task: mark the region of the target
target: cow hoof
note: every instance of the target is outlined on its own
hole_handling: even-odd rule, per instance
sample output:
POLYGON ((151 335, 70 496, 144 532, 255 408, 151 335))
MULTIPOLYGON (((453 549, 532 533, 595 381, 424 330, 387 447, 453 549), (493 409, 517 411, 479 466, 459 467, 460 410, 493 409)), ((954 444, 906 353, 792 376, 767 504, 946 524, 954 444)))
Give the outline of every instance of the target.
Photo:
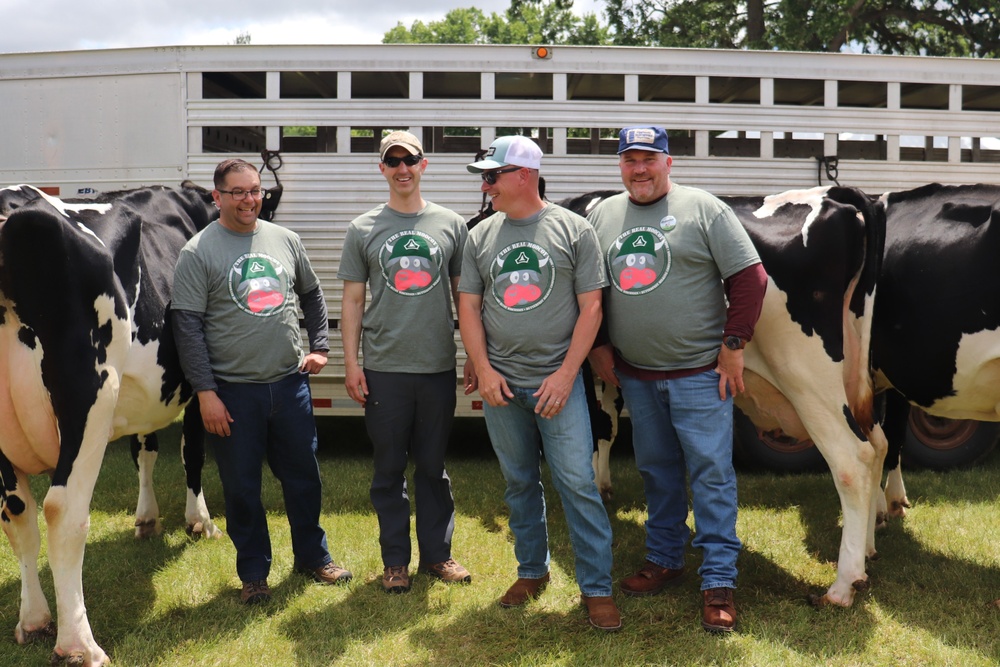
POLYGON ((82 651, 74 651, 66 655, 60 655, 56 652, 52 653, 49 660, 49 665, 66 665, 72 667, 99 667, 110 664, 109 658, 102 652, 98 655, 94 656, 95 660, 89 660, 82 651))
POLYGON ((888 521, 889 513, 879 512, 876 515, 876 520, 875 529, 880 530, 886 528, 888 525, 888 521))
POLYGON ((610 503, 613 499, 613 491, 610 489, 605 489, 600 491, 601 500, 605 503, 610 503))
POLYGON ((159 520, 154 519, 152 520, 136 520, 135 525, 135 539, 148 539, 157 536, 163 531, 159 520))
POLYGON ((56 637, 57 632, 55 624, 50 621, 46 625, 33 629, 25 631, 21 629, 20 624, 15 631, 15 637, 18 644, 30 644, 39 641, 48 641, 56 637))
POLYGON ((188 524, 186 528, 187 534, 191 537, 198 537, 206 539, 220 539, 223 534, 221 530, 213 524, 209 522, 207 530, 204 523, 199 521, 193 524, 188 524))
MULTIPOLYGON (((865 579, 854 581, 852 585, 855 591, 863 593, 868 591, 870 588, 870 580, 865 579)), ((878 558, 876 554, 873 558, 878 558)))

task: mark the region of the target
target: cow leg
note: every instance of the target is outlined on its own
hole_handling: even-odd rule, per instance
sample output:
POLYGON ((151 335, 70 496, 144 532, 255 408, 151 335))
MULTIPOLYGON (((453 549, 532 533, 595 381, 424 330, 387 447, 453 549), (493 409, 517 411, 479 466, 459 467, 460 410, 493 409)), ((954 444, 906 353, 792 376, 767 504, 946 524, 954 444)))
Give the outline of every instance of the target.
POLYGON ((888 447, 885 435, 882 429, 878 424, 874 424, 868 438, 874 451, 875 463, 873 467, 869 516, 869 525, 867 535, 866 552, 872 560, 877 557, 875 545, 875 530, 884 525, 878 513, 879 507, 884 505, 885 497, 882 491, 881 482, 885 458, 888 447))
POLYGON ((204 428, 196 396, 188 405, 184 414, 181 447, 182 462, 185 470, 187 493, 185 515, 188 534, 218 539, 224 534, 212 521, 204 497, 202 485, 202 473, 205 461, 204 428))
POLYGON ((599 414, 600 426, 595 425, 594 431, 597 442, 597 449, 594 453, 593 462, 595 477, 599 491, 603 500, 608 503, 613 497, 613 489, 610 476, 610 450, 617 436, 620 407, 616 407, 616 401, 620 402, 620 390, 616 387, 602 383, 599 414))
POLYGON ((156 499, 153 478, 153 472, 158 455, 158 439, 155 433, 141 435, 133 435, 131 439, 132 457, 138 471, 139 483, 139 491, 135 522, 135 539, 146 539, 161 533, 162 529, 158 504, 156 499))
POLYGON ((40 585, 38 569, 38 559, 40 551, 40 536, 37 520, 37 505, 31 493, 27 476, 15 470, 10 462, 0 453, 0 488, 3 500, 0 515, 0 524, 8 538, 15 556, 19 563, 21 579, 21 604, 18 624, 15 629, 15 639, 21 645, 43 637, 52 637, 56 634, 49 606, 40 585))
POLYGON ((107 375, 93 405, 86 413, 78 451, 68 453, 66 443, 72 434, 68 428, 61 432, 60 462, 43 504, 43 510, 48 528, 48 556, 56 594, 57 618, 57 634, 56 645, 50 661, 90 667, 98 667, 109 663, 108 657, 94 639, 84 602, 82 574, 85 545, 89 527, 90 504, 109 438, 119 385, 118 378, 111 367, 106 367, 107 375), (58 482, 59 471, 69 468, 69 472, 62 484, 58 482), (63 457, 72 457, 72 466, 66 466, 63 457))
POLYGON ((873 539, 869 537, 874 531, 874 506, 876 450, 868 440, 864 439, 854 418, 844 405, 844 413, 836 418, 823 418, 812 424, 805 424, 808 432, 815 435, 815 442, 829 465, 841 502, 843 524, 836 579, 824 595, 812 601, 817 607, 832 604, 847 607, 853 603, 855 592, 868 589, 868 579, 865 570, 865 559, 875 557, 873 539), (830 429, 831 423, 849 427, 850 430, 830 429))
POLYGON ((910 507, 901 473, 901 449, 906 437, 910 405, 897 391, 889 390, 886 394, 886 407, 884 421, 884 429, 888 444, 887 462, 889 467, 884 496, 885 504, 883 521, 896 517, 901 518, 905 517, 906 509, 910 507))

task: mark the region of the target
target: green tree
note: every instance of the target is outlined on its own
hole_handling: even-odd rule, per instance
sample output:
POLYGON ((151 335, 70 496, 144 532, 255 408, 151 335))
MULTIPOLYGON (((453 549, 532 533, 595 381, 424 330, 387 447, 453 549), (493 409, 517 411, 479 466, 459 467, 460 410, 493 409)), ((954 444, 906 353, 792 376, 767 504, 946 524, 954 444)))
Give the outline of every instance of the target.
POLYGON ((616 44, 685 47, 767 49, 835 52, 847 49, 871 53, 919 55, 1000 57, 1000 4, 995 0, 606 0, 606 13, 616 44))
POLYGON ((409 29, 400 23, 384 34, 383 43, 490 44, 545 44, 592 45, 611 44, 611 38, 607 27, 592 13, 581 17, 572 13, 573 0, 511 0, 511 5, 503 15, 493 13, 488 16, 476 7, 454 9, 448 12, 442 20, 425 23, 416 20, 409 29))

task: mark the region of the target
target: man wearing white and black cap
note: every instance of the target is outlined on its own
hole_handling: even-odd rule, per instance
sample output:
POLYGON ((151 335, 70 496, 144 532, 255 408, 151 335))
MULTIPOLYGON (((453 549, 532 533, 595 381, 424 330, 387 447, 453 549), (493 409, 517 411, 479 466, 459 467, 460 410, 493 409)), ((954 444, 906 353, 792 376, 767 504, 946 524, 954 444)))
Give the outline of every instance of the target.
POLYGON ((767 278, 748 236, 730 207, 705 191, 672 183, 667 134, 662 127, 642 126, 621 129, 618 154, 621 177, 627 191, 600 202, 588 216, 599 237, 611 283, 604 300, 608 342, 601 340, 589 356, 596 372, 604 381, 620 387, 633 424, 633 442, 637 465, 643 478, 647 505, 646 561, 637 573, 620 581, 621 591, 632 596, 654 595, 683 575, 685 547, 690 534, 686 523, 688 510, 685 473, 689 474, 696 531, 693 545, 704 550, 700 570, 703 608, 702 627, 711 632, 731 632, 735 627, 736 561, 742 545, 736 534, 737 495, 735 471, 732 466, 732 396, 743 391, 743 346, 751 339, 763 299, 767 278))
POLYGON ((549 580, 549 552, 539 448, 540 443, 562 502, 575 554, 575 574, 592 626, 609 632, 621 628, 621 617, 611 595, 611 527, 595 483, 591 464, 592 438, 580 367, 592 345, 601 319, 602 288, 607 285, 596 236, 585 219, 561 207, 542 201, 538 189, 542 150, 528 137, 507 135, 494 141, 483 159, 466 167, 482 177, 482 190, 491 197, 495 213, 472 229, 465 249, 460 291, 459 319, 463 344, 474 366, 488 431, 507 484, 505 495, 518 565, 518 578, 500 600, 501 607, 518 607, 537 597, 549 580))
POLYGON ((451 547, 455 521, 454 499, 444 461, 456 404, 456 351, 452 299, 457 288, 467 231, 464 220, 454 212, 423 199, 419 186, 428 163, 419 139, 407 131, 394 131, 381 140, 379 169, 389 186, 389 201, 354 219, 348 229, 338 275, 344 282, 341 323, 345 360, 345 384, 350 397, 364 406, 366 427, 374 448, 374 474, 369 494, 379 519, 383 590, 393 594, 410 590, 410 504, 405 476, 409 455, 413 455, 419 571, 446 582, 471 582, 471 574, 452 558, 451 547), (366 309, 366 284, 371 286, 371 299, 366 309), (358 356, 363 341, 363 368, 358 356))

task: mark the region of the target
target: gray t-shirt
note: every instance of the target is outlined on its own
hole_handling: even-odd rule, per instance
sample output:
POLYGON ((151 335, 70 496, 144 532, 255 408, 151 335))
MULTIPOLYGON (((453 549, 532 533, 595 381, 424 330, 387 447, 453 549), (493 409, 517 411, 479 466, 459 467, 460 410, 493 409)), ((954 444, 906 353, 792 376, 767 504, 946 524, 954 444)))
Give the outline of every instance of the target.
POLYGON ((366 369, 385 372, 436 373, 455 369, 456 347, 454 336, 454 317, 451 304, 451 277, 460 275, 462 252, 468 233, 464 220, 457 214, 429 201, 423 210, 414 214, 401 213, 382 205, 356 218, 348 229, 338 275, 341 280, 370 283, 371 299, 362 319, 363 362, 366 369))
POLYGON ((490 363, 511 385, 526 388, 538 387, 544 379, 559 368, 567 352, 579 314, 577 295, 605 287, 607 283, 596 235, 585 219, 559 206, 550 204, 536 215, 526 219, 511 219, 501 212, 480 223, 470 233, 466 246, 459 291, 483 296, 482 316, 490 363))
POLYGON ((172 309, 193 311, 204 315, 204 328, 210 363, 215 376, 223 381, 250 383, 274 382, 297 371, 303 356, 301 345, 296 293, 309 293, 319 285, 300 239, 295 233, 272 223, 258 219, 258 227, 253 233, 237 233, 215 221, 191 239, 181 251, 175 271, 172 298, 172 309))
POLYGON ((654 370, 681 370, 708 366, 716 360, 721 345, 727 307, 722 280, 760 261, 743 226, 729 207, 708 192, 674 183, 664 200, 645 206, 635 205, 625 192, 600 202, 588 216, 597 233, 607 264, 611 286, 606 293, 604 308, 611 342, 626 361, 637 367, 654 370))

